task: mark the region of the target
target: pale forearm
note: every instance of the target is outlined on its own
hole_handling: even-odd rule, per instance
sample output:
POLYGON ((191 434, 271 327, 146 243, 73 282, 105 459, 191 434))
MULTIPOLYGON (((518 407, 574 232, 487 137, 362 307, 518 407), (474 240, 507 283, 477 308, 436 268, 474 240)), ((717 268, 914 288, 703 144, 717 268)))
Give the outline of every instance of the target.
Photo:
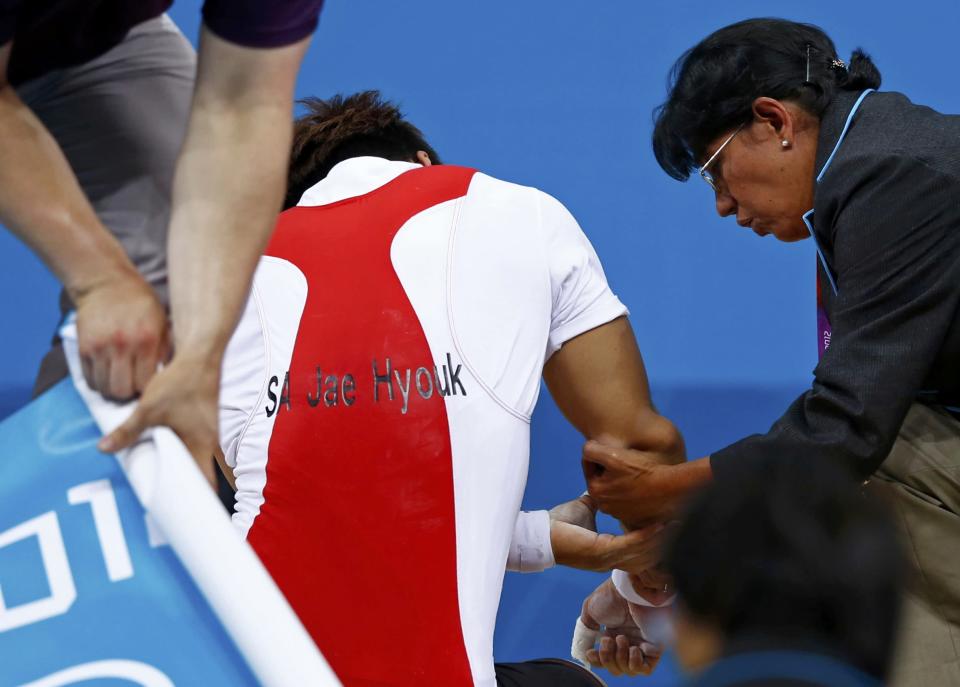
POLYGON ((297 70, 308 40, 280 48, 260 51, 231 44, 204 28, 201 35, 197 83, 187 135, 176 171, 169 241, 169 273, 175 356, 191 355, 217 366, 244 304, 255 265, 269 238, 284 194, 292 133, 292 99, 297 70))
POLYGON ((195 107, 187 140, 177 169, 174 187, 174 206, 169 239, 169 264, 175 348, 179 353, 189 351, 202 356, 220 356, 239 317, 257 261, 269 238, 282 201, 291 136, 291 103, 263 103, 253 107, 222 106, 215 104, 195 107))
POLYGON ((95 285, 114 275, 133 276, 136 272, 119 243, 100 222, 82 191, 72 170, 57 144, 44 126, 9 86, 0 87, 0 221, 32 248, 75 299, 95 285))
POLYGON ((196 85, 187 134, 175 172, 168 246, 168 266, 174 350, 173 360, 150 381, 133 416, 100 444, 104 450, 117 450, 131 445, 147 426, 166 425, 174 429, 213 484, 214 474, 212 457, 217 447, 219 378, 223 353, 242 310, 256 264, 272 231, 284 191, 292 132, 292 100, 296 74, 309 40, 278 48, 254 49, 233 44, 202 28, 196 85))
POLYGON ((115 400, 126 400, 144 389, 158 362, 166 356, 166 312, 150 287, 141 277, 119 243, 99 221, 56 141, 8 85, 0 85, 0 221, 31 247, 65 287, 76 309, 80 356, 84 375, 91 388, 115 400))

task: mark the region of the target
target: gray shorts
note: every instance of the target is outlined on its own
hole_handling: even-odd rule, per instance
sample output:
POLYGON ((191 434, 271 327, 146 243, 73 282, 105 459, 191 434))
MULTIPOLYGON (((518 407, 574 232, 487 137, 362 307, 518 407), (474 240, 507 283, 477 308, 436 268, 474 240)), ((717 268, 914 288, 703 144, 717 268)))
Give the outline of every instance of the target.
MULTIPOLYGON (((122 42, 100 57, 80 65, 55 71, 18 86, 18 95, 34 112, 58 142, 99 218, 121 243, 137 269, 156 290, 162 301, 167 304, 166 242, 174 168, 187 125, 196 68, 196 56, 192 47, 166 14, 133 27, 122 42)), ((66 365, 57 342, 43 360, 33 394, 39 394, 66 376, 66 365)), ((61 294, 61 310, 65 312, 72 307, 65 295, 61 294)))

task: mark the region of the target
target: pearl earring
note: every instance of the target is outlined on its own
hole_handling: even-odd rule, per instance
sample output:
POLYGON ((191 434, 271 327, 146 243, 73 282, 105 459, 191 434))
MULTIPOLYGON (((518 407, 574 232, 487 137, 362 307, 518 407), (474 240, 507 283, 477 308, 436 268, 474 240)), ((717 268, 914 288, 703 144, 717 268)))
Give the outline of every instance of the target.
POLYGON ((785 139, 781 141, 781 144, 782 148, 787 148, 790 146, 790 142, 787 140, 785 139))

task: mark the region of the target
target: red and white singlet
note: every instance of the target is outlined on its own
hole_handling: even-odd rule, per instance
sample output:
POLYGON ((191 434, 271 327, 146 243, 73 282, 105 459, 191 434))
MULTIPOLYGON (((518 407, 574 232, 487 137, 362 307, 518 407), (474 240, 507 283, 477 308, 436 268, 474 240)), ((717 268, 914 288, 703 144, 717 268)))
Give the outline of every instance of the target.
POLYGON ((445 165, 429 167, 362 156, 341 162, 282 217, 255 277, 251 296, 224 360, 221 406, 222 447, 238 481, 238 507, 234 518, 345 685, 494 686, 492 635, 506 560, 526 480, 529 455, 529 425, 545 360, 569 339, 627 313, 608 286, 596 254, 571 215, 559 202, 538 190, 503 182, 466 168, 445 165))

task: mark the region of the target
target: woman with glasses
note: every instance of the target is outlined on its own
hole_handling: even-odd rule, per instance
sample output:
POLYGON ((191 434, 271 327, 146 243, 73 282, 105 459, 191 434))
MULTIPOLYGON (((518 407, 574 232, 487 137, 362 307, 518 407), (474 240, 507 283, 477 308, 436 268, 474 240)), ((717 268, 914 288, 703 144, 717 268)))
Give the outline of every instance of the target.
POLYGON ((960 205, 960 117, 940 114, 894 92, 878 92, 880 73, 867 54, 855 50, 848 66, 838 58, 833 41, 818 27, 775 19, 754 19, 719 29, 681 56, 675 66, 668 98, 658 111, 652 145, 659 164, 672 177, 685 181, 695 170, 710 185, 720 216, 734 216, 740 225, 787 242, 810 239, 817 245, 819 362, 812 387, 800 395, 766 434, 750 436, 683 466, 660 466, 640 453, 587 444, 584 457, 591 493, 606 511, 627 522, 666 516, 686 493, 712 479, 732 487, 770 461, 811 461, 817 455, 852 466, 867 483, 867 492, 892 500, 903 528, 916 572, 911 596, 906 603, 900 652, 895 661, 895 685, 960 685, 960 205))

